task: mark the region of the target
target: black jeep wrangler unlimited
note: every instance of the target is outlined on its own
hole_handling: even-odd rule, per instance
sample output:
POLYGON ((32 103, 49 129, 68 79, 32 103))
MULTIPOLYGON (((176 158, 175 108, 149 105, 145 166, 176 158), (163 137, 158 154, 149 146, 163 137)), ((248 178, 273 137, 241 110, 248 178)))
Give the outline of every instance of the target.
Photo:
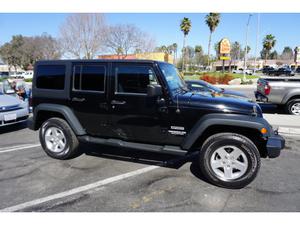
POLYGON ((32 91, 33 116, 29 122, 29 127, 34 130, 40 130, 40 141, 45 152, 50 156, 57 159, 69 159, 78 153, 80 142, 96 143, 154 152, 178 155, 185 155, 195 151, 199 152, 198 157, 199 167, 210 182, 216 185, 229 188, 241 188, 248 184, 255 178, 260 167, 260 157, 274 158, 280 156, 280 150, 284 148, 285 140, 277 134, 263 117, 261 109, 257 104, 242 99, 218 96, 208 93, 191 91, 179 75, 175 67, 167 63, 149 60, 58 60, 56 61, 40 61, 36 63, 32 91))

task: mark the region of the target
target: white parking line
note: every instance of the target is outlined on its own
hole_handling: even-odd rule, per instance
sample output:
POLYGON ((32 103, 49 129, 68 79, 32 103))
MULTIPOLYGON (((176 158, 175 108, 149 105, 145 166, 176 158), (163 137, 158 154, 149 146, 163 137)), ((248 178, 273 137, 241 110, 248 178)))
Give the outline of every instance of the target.
POLYGON ((70 190, 55 194, 45 197, 31 201, 20 204, 6 208, 0 210, 0 212, 13 212, 22 210, 31 207, 47 202, 54 200, 59 199, 66 197, 83 192, 103 186, 121 180, 148 172, 153 170, 157 168, 159 168, 159 166, 150 166, 130 172, 112 177, 92 183, 87 185, 81 186, 70 190))
POLYGON ((28 145, 24 145, 14 146, 10 147, 0 148, 0 154, 10 152, 22 150, 33 148, 41 146, 40 144, 30 144, 28 145))

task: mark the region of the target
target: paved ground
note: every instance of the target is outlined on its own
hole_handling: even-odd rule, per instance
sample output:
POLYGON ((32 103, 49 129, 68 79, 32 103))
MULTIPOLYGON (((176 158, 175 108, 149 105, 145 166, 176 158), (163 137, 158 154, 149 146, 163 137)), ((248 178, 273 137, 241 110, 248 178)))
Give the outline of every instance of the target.
POLYGON ((152 211, 287 211, 300 211, 300 169, 299 165, 300 155, 300 136, 286 136, 287 146, 280 158, 271 160, 267 159, 262 159, 262 167, 256 180, 244 189, 238 190, 229 190, 216 187, 206 182, 198 172, 196 164, 191 162, 193 158, 187 159, 175 159, 169 156, 146 154, 118 149, 108 149, 102 146, 82 146, 86 153, 72 160, 62 161, 52 159, 47 156, 38 145, 38 138, 37 133, 30 131, 24 126, 13 126, 13 127, 0 130, 0 210, 19 211, 152 211), (122 158, 116 155, 123 154, 122 158))

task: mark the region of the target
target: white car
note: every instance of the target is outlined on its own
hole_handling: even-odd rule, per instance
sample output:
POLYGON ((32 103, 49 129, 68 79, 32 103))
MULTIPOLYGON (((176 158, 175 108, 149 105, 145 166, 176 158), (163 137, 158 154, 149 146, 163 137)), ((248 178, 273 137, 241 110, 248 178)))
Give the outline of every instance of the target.
MULTIPOLYGON (((239 74, 244 74, 244 69, 243 68, 239 68, 239 69, 232 70, 232 73, 239 74)), ((254 74, 253 73, 253 70, 247 69, 245 70, 245 74, 250 75, 254 74)))
POLYGON ((28 104, 28 102, 25 102, 16 97, 8 95, 4 95, 0 90, 0 127, 23 122, 26 121, 29 115, 28 104))

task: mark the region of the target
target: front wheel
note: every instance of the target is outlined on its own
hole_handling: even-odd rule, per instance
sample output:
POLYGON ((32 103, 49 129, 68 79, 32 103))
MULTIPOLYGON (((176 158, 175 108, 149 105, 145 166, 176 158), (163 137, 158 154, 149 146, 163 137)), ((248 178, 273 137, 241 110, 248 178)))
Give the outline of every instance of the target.
POLYGON ((205 177, 212 183, 218 186, 227 188, 236 189, 244 187, 254 180, 260 168, 260 154, 255 144, 245 136, 233 133, 220 133, 211 136, 206 140, 201 149, 199 158, 200 168, 205 177))

